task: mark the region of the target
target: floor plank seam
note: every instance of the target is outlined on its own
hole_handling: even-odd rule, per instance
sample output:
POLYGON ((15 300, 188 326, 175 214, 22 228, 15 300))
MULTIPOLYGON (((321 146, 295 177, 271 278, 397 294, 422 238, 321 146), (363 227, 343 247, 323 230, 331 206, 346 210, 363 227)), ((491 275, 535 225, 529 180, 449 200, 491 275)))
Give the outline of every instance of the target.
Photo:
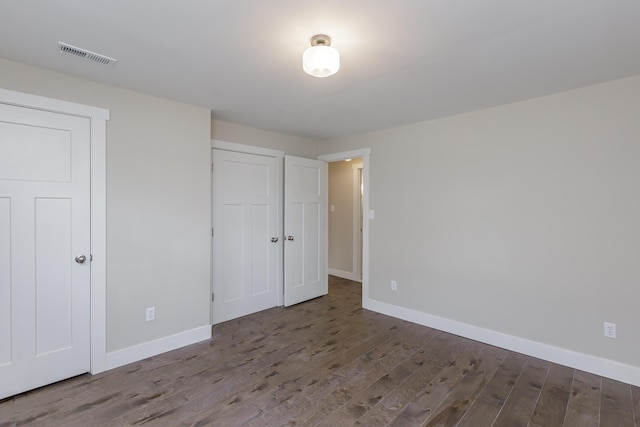
POLYGON ((527 360, 520 371, 518 376, 514 383, 511 387, 508 394, 507 394, 501 407, 491 425, 493 427, 500 416, 504 408, 504 406, 511 396, 516 385, 520 380, 524 371, 529 364, 529 359, 527 359, 527 360))

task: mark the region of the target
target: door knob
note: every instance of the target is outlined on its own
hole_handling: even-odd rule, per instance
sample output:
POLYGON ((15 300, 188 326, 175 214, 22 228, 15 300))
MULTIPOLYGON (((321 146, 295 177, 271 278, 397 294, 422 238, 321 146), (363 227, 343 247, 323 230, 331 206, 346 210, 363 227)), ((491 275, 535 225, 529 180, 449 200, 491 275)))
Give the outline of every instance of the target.
POLYGON ((290 235, 288 237, 287 235, 287 240, 292 241, 294 240, 294 237, 290 235))
POLYGON ((276 243, 278 242, 278 238, 276 237, 272 237, 271 240, 271 242, 276 243))
POLYGON ((80 256, 76 256, 75 259, 76 262, 81 264, 85 262, 86 261, 86 257, 83 255, 78 255, 80 256))

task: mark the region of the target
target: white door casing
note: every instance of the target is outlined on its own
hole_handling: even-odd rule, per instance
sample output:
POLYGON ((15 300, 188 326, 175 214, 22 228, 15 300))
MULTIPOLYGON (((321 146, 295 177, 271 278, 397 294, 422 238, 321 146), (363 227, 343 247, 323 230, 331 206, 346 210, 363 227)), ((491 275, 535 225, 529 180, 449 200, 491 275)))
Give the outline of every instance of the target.
POLYGON ((362 282, 362 267, 363 235, 363 164, 352 165, 353 174, 352 179, 353 213, 353 234, 352 245, 353 253, 352 257, 353 269, 353 280, 362 282))
POLYGON ((213 230, 213 282, 212 287, 215 298, 212 304, 212 323, 215 324, 276 306, 278 302, 278 264, 280 260, 278 253, 282 245, 278 233, 278 176, 277 159, 272 157, 213 149, 213 163, 212 184, 213 230))
POLYGON ((284 295, 285 306, 296 304, 328 293, 327 247, 327 164, 322 161, 290 156, 285 156, 285 170, 284 249, 285 253, 284 295))
POLYGON ((363 308, 371 308, 371 301, 369 297, 369 230, 372 212, 369 202, 370 195, 369 188, 370 164, 370 159, 371 149, 369 148, 355 150, 318 156, 319 160, 327 162, 338 161, 347 159, 362 158, 363 162, 362 167, 362 205, 363 215, 362 248, 362 304, 363 308))
POLYGON ((91 305, 90 285, 91 225, 90 219, 91 161, 91 121, 86 118, 4 104, 0 104, 0 379, 0 398, 5 397, 76 375, 90 371, 91 305), (80 264, 73 259, 77 256, 84 256, 86 261, 80 264))
POLYGON ((94 374, 104 371, 106 367, 106 123, 110 115, 110 111, 106 109, 50 98, 8 90, 0 88, 0 104, 30 108, 42 111, 47 111, 87 118, 90 122, 91 172, 91 199, 90 203, 91 219, 91 253, 92 259, 90 267, 91 271, 91 365, 90 372, 94 374))

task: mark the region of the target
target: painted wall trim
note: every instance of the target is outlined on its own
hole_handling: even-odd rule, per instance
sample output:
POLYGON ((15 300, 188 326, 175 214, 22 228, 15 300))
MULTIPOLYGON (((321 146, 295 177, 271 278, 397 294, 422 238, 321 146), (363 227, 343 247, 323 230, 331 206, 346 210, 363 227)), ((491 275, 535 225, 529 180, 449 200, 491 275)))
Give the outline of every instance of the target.
POLYGON ((363 204, 361 198, 361 186, 360 175, 363 170, 363 164, 353 164, 352 167, 352 226, 352 267, 354 280, 360 282, 362 281, 362 255, 361 251, 362 247, 362 236, 364 217, 363 204))
POLYGON ((42 110, 56 112, 101 120, 109 120, 111 112, 107 109, 80 104, 36 95, 13 91, 0 88, 0 99, 2 103, 39 109, 42 110))
POLYGON ((342 278, 358 282, 360 282, 360 279, 355 277, 357 276, 352 272, 337 269, 329 268, 328 269, 328 274, 331 275, 342 278))
POLYGON ((371 148, 365 148, 361 149, 344 152, 322 155, 318 156, 318 160, 323 160, 321 161, 329 162, 343 160, 351 158, 363 158, 371 153, 371 148))
POLYGON ((270 149, 248 145, 229 142, 218 140, 211 140, 211 148, 242 153, 261 155, 272 157, 281 157, 283 158, 285 154, 284 151, 270 149))
MULTIPOLYGON (((318 156, 318 159, 327 162, 343 160, 351 158, 362 158, 363 162, 362 166, 363 170, 363 213, 369 212, 370 208, 369 202, 370 198, 370 186, 369 182, 370 178, 370 157, 371 149, 369 148, 355 150, 318 156)), ((362 242, 363 246, 362 253, 362 303, 364 308, 368 308, 366 305, 370 302, 369 295, 369 232, 370 220, 366 214, 363 216, 363 229, 362 242)))
POLYGON ((96 374, 106 369, 106 357, 107 349, 106 340, 107 318, 106 301, 107 297, 106 268, 106 180, 106 120, 91 119, 91 126, 91 254, 92 258, 91 267, 91 373, 96 374))
POLYGON ((212 329, 210 325, 205 325, 200 327, 137 345, 123 349, 107 353, 106 358, 106 369, 112 369, 169 351, 200 342, 211 338, 212 334, 212 329))
POLYGON ((485 343, 555 363, 634 385, 640 387, 640 368, 614 361, 510 335, 406 308, 367 298, 363 303, 363 308, 380 313, 485 343))
POLYGON ((107 109, 69 102, 51 98, 7 90, 0 88, 0 103, 90 118, 91 128, 91 200, 90 204, 91 228, 91 253, 92 257, 91 266, 91 355, 90 372, 94 374, 104 371, 106 367, 106 122, 110 117, 110 111, 107 109))

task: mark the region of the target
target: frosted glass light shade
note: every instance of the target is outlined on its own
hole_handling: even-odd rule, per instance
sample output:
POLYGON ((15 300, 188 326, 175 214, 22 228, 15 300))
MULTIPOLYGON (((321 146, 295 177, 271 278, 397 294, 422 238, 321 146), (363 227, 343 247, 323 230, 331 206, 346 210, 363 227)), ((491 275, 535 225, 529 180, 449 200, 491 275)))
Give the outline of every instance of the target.
POLYGON ((315 77, 326 77, 335 74, 340 68, 340 55, 338 50, 330 46, 322 45, 316 45, 306 49, 303 54, 303 68, 305 72, 315 77))

